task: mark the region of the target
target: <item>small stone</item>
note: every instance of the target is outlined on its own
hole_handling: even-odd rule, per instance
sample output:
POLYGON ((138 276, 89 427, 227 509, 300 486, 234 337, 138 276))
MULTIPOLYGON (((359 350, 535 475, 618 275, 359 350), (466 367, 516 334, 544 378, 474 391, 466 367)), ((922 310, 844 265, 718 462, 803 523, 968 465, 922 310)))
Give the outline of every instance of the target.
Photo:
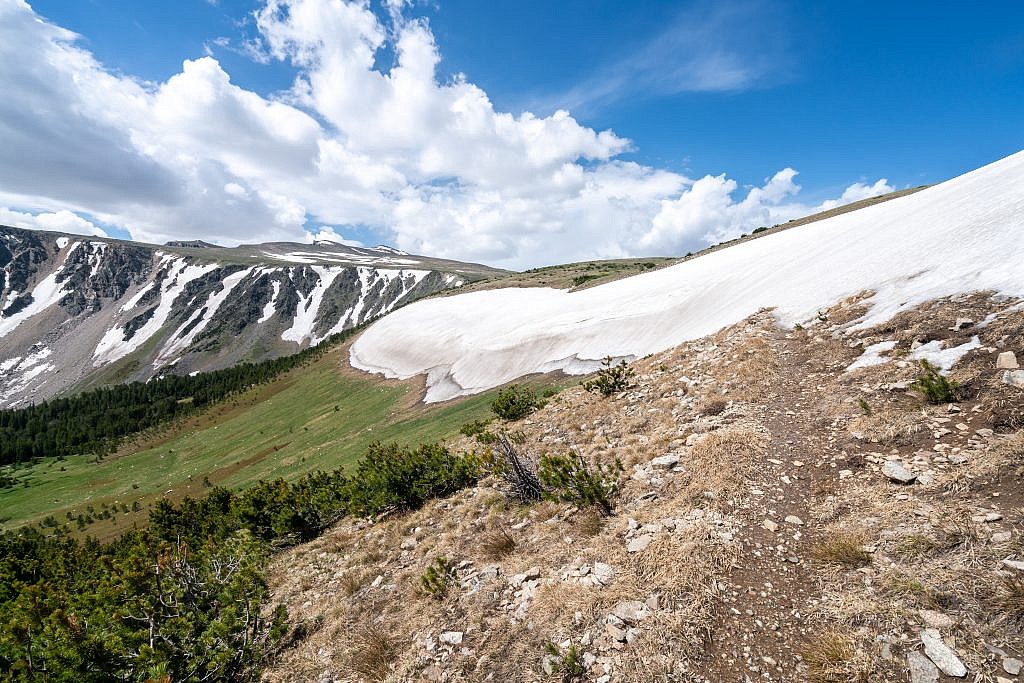
POLYGON ((509 579, 509 583, 514 587, 520 587, 523 583, 540 578, 541 574, 540 566, 534 566, 523 573, 514 575, 509 579))
POLYGON ((905 468, 899 460, 889 460, 882 466, 882 473, 892 481, 904 485, 912 483, 917 479, 916 475, 905 468))
POLYGON ((968 318, 958 318, 954 324, 953 331, 957 331, 967 329, 971 327, 975 324, 973 320, 968 318))
POLYGON ((644 534, 631 539, 627 545, 627 552, 632 553, 640 552, 646 549, 650 544, 652 540, 652 536, 644 534))
POLYGON ((925 655, 946 675, 956 677, 964 677, 967 673, 967 669, 955 652, 944 643, 941 638, 926 632, 921 632, 921 640, 924 646, 925 655))
POLYGON ((1016 676, 1024 669, 1024 663, 1020 659, 1007 657, 1002 660, 1002 666, 1004 671, 1009 674, 1016 676))
POLYGON ((1004 543, 1009 542, 1012 538, 1012 532, 1008 531, 1004 531, 1002 532, 998 532, 993 534, 990 539, 992 543, 1004 543))
POLYGON ((794 515, 790 515, 785 518, 785 522, 789 524, 797 526, 801 526, 805 523, 798 517, 794 515))
POLYGON ((761 526, 768 531, 773 533, 777 531, 778 527, 777 523, 769 519, 766 519, 762 522, 761 526))
POLYGON ((1024 562, 1020 561, 1013 560, 1007 559, 1003 559, 1002 564, 1010 568, 1020 571, 1024 571, 1024 562))
POLYGON ((644 602, 636 601, 624 601, 617 604, 612 610, 612 614, 626 624, 633 624, 638 622, 650 615, 650 609, 644 602))
POLYGON ((417 548, 417 542, 415 538, 410 537, 403 540, 400 545, 400 550, 411 550, 417 548))
POLYGON ((938 629, 948 629, 955 625, 956 621, 951 617, 941 612, 923 609, 918 612, 926 627, 938 629))
POLYGON ((907 654, 907 663, 910 670, 910 679, 911 683, 938 683, 938 669, 929 659, 919 652, 913 651, 907 654))
POLYGON ((1006 370, 1002 376, 1002 382, 1008 385, 1024 389, 1024 370, 1006 370))
POLYGON ((990 512, 985 514, 983 521, 987 523, 990 523, 1002 520, 1003 518, 1002 514, 997 512, 990 512))
POLYGON ((667 469, 677 465, 680 459, 679 456, 672 454, 660 456, 652 459, 649 464, 653 466, 667 469))
POLYGON ((1020 367, 1013 351, 1006 351, 999 354, 996 361, 996 369, 1009 370, 1016 370, 1020 367))
POLYGON ((614 624, 608 623, 610 624, 606 624, 606 631, 610 639, 617 642, 626 642, 626 630, 614 624))
POLYGON ((453 646, 457 646, 461 644, 463 639, 463 632, 455 631, 448 631, 440 634, 438 638, 441 642, 453 646))
POLYGON ((591 572, 592 576, 597 583, 603 586, 609 584, 614 580, 615 572, 614 568, 608 564, 600 562, 595 562, 591 572))

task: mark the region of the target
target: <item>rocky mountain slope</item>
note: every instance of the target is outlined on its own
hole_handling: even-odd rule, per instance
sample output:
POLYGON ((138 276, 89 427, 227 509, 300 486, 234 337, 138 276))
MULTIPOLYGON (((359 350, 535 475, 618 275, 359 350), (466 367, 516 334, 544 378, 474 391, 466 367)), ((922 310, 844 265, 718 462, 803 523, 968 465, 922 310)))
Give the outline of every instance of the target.
MULTIPOLYGON (((591 469, 619 460, 625 466, 611 516, 563 502, 517 503, 500 475, 487 476, 476 486, 409 514, 343 522, 326 536, 278 556, 270 577, 275 598, 300 621, 296 639, 263 677, 268 681, 807 681, 825 683, 856 681, 1019 681, 1024 659, 1024 554, 1020 539, 1024 505, 1024 310, 1022 299, 981 294, 928 301, 870 326, 862 323, 871 301, 864 292, 784 329, 767 310, 717 332, 635 362, 632 386, 607 398, 572 387, 519 423, 493 422, 487 429, 513 435, 523 461, 536 468, 540 455, 577 453, 591 469), (959 385, 951 402, 930 402, 910 386, 922 374, 921 359, 940 364, 959 385), (423 581, 441 557, 452 569, 443 594, 426 590, 423 581)), ((450 447, 486 455, 490 447, 464 438, 450 447)))
POLYGON ((427 401, 439 401, 497 386, 526 374, 559 370, 575 374, 593 371, 603 356, 633 358, 668 349, 684 340, 702 337, 770 306, 785 325, 800 321, 844 298, 869 289, 872 293, 870 310, 862 324, 873 324, 929 299, 965 292, 989 290, 1016 295, 1024 294, 1024 240, 1024 156, 1021 152, 962 176, 915 193, 743 242, 652 272, 577 291, 544 288, 479 291, 420 302, 372 325, 352 346, 352 365, 398 379, 427 374, 427 401))
POLYGON ((482 266, 415 256, 388 247, 358 248, 323 242, 308 245, 281 243, 224 248, 196 242, 162 246, 0 227, 0 408, 48 398, 68 389, 126 380, 143 380, 165 372, 185 373, 220 368, 242 361, 263 359, 316 344, 335 333, 362 324, 417 298, 501 272, 482 266))

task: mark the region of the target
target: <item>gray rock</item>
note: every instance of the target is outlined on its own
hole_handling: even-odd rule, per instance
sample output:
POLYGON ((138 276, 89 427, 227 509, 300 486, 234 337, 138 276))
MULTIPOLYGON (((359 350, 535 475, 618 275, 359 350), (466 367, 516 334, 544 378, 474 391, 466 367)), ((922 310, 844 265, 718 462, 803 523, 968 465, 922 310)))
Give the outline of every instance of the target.
POLYGON ((438 640, 443 643, 454 646, 460 645, 463 640, 463 632, 453 631, 447 631, 449 632, 444 632, 439 635, 438 640))
POLYGON ((925 654, 945 675, 956 677, 964 677, 967 673, 967 669, 955 652, 944 643, 941 638, 928 632, 921 632, 921 638, 925 654))
POLYGON ((929 659, 919 652, 913 651, 907 654, 907 663, 910 670, 910 679, 911 683, 938 683, 938 669, 929 659))
POLYGON ((644 534, 631 539, 627 545, 627 552, 632 553, 640 552, 646 549, 650 544, 652 540, 652 536, 644 534))
POLYGON ((664 468, 668 469, 676 465, 680 460, 679 456, 672 454, 665 455, 653 458, 649 463, 651 466, 664 468))
POLYGON ((912 483, 917 479, 916 475, 905 468, 899 460, 889 460, 882 466, 882 473, 891 480, 900 484, 908 484, 912 483))
POLYGON ((600 562, 595 562, 592 569, 592 577, 602 586, 610 584, 614 580, 615 574, 614 568, 608 564, 600 562))
POLYGON ((1020 368, 1015 354, 1011 351, 1006 351, 1001 353, 997 356, 996 369, 1009 370, 1015 370, 1020 368))
POLYGON ((1008 385, 1024 389, 1024 370, 1006 370, 1002 376, 1002 382, 1008 385))
POLYGON ((636 601, 624 601, 617 604, 612 610, 612 614, 626 624, 632 624, 640 621, 650 615, 650 609, 644 602, 636 601))
POLYGON ((1006 673, 1016 676, 1024 669, 1024 662, 1016 658, 1004 658, 1002 661, 1002 667, 1006 673))

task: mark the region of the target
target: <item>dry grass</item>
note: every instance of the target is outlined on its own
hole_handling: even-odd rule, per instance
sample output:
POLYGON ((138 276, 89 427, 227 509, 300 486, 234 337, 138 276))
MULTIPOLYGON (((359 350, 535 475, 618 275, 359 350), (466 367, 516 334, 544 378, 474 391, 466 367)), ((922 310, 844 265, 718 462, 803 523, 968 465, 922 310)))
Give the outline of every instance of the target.
POLYGON ((821 563, 851 568, 858 568, 871 564, 872 557, 870 553, 864 549, 865 538, 863 534, 856 532, 835 531, 820 540, 811 547, 810 552, 811 557, 821 563))
POLYGON ((348 664, 351 670, 367 680, 376 682, 385 680, 391 671, 393 664, 400 653, 400 648, 390 629, 380 624, 367 624, 353 630, 351 634, 351 645, 348 652, 348 664))
POLYGON ((908 446, 913 444, 926 433, 926 426, 919 412, 901 413, 889 411, 878 411, 869 416, 861 416, 851 422, 850 427, 850 432, 860 432, 865 440, 878 444, 887 448, 908 446))
POLYGON ((601 532, 605 525, 606 517, 595 510, 587 510, 577 516, 574 527, 579 534, 586 538, 594 537, 601 532))
POLYGON ((1024 578, 1017 576, 1003 577, 1002 584, 998 587, 994 601, 995 607, 1001 618, 1019 628, 1024 626, 1024 578))
POLYGON ((767 434, 753 425, 735 425, 708 434, 692 447, 687 468, 692 475, 688 491, 693 498, 711 498, 715 500, 730 499, 739 493, 746 475, 760 460, 766 451, 769 441, 767 434))
POLYGON ((808 676, 810 683, 848 683, 852 681, 867 680, 854 672, 854 660, 856 653, 852 640, 837 631, 830 630, 820 634, 804 648, 803 657, 808 669, 808 676))
POLYGON ((516 548, 516 543, 512 536, 502 529, 496 529, 484 535, 480 543, 480 549, 484 558, 491 560, 500 560, 512 554, 516 548))
POLYGON ((363 582, 363 577, 358 571, 352 570, 343 574, 340 580, 340 587, 341 591, 346 597, 350 597, 357 593, 362 588, 363 582))

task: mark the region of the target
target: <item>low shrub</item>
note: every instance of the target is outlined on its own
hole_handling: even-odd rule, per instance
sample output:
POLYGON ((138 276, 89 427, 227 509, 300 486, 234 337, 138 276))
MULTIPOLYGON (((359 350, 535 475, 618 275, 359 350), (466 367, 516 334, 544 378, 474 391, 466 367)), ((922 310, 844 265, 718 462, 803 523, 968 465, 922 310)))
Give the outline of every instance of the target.
POLYGON ((603 397, 608 397, 616 393, 623 391, 629 387, 635 374, 634 370, 623 360, 616 364, 609 355, 602 361, 602 367, 592 379, 585 381, 582 385, 585 390, 592 393, 600 393, 603 397))
POLYGON ((938 368, 926 360, 922 360, 921 365, 924 372, 910 385, 910 389, 919 393, 931 403, 935 404, 952 403, 957 401, 959 397, 959 385, 955 381, 951 381, 940 373, 938 368))
POLYGON ((545 661, 551 672, 560 674, 563 683, 570 683, 581 680, 586 673, 586 669, 575 645, 571 645, 563 654, 555 643, 548 642, 545 647, 546 653, 545 661))
POLYGON ((613 514, 612 497, 619 487, 619 474, 624 468, 618 460, 613 467, 601 466, 592 471, 580 455, 574 453, 572 456, 556 455, 545 455, 541 457, 538 470, 538 478, 545 488, 543 495, 548 499, 571 503, 581 506, 593 506, 606 516, 613 514))
POLYGON ((468 437, 473 437, 478 435, 485 431, 490 421, 488 420, 476 420, 474 421, 465 423, 461 426, 460 431, 461 434, 468 437))
POLYGON ((513 384, 500 390, 491 404, 491 409, 497 417, 510 421, 517 421, 543 407, 544 403, 530 387, 517 384, 513 384))
POLYGON ((424 444, 414 448, 400 446, 396 443, 373 443, 366 456, 359 464, 346 490, 348 510, 353 514, 373 516, 391 510, 405 510, 417 508, 429 499, 446 495, 468 486, 478 478, 480 472, 479 463, 472 457, 452 453, 439 444, 424 444))
POLYGON ((439 556, 431 563, 420 577, 420 587, 423 592, 433 598, 439 599, 443 597, 457 578, 454 565, 445 557, 439 556))

